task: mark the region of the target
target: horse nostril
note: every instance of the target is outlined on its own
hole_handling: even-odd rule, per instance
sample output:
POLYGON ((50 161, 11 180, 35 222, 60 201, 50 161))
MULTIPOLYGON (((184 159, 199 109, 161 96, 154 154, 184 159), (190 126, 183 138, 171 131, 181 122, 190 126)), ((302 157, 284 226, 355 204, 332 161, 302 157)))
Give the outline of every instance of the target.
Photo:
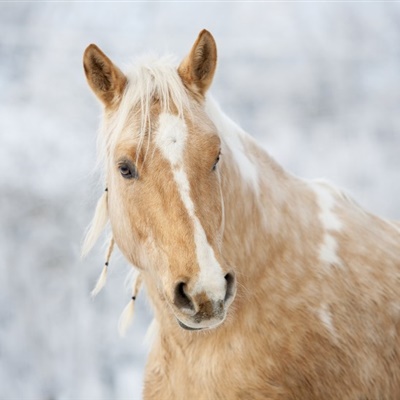
POLYGON ((182 309, 187 309, 192 311, 194 310, 194 306, 192 301, 188 295, 186 293, 186 284, 187 283, 181 282, 176 285, 174 295, 174 304, 177 308, 182 309))
POLYGON ((235 292, 235 275, 232 273, 227 273, 224 278, 225 278, 226 282, 226 292, 224 300, 226 302, 233 297, 233 296, 235 292))

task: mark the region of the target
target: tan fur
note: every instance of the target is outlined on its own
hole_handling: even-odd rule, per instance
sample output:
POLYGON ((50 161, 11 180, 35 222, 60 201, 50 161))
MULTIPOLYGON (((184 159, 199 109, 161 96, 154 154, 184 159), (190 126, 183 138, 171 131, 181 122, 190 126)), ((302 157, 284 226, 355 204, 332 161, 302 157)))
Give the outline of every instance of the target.
MULTIPOLYGON (((395 225, 368 213, 326 183, 305 181, 289 175, 248 136, 221 114, 214 108, 215 117, 205 110, 197 95, 190 88, 188 95, 189 108, 182 114, 189 131, 185 151, 185 164, 196 215, 204 228, 208 241, 225 272, 235 269, 237 281, 237 294, 224 323, 215 329, 199 331, 185 331, 175 320, 180 316, 173 304, 173 286, 180 279, 193 281, 199 273, 195 252, 193 221, 186 211, 173 178, 173 170, 154 143, 159 114, 166 111, 155 96, 150 107, 150 122, 146 130, 147 146, 140 146, 133 132, 141 126, 138 104, 133 105, 123 131, 108 150, 106 161, 109 192, 109 215, 116 243, 130 262, 140 268, 149 296, 153 304, 158 328, 146 367, 144 399, 159 400, 179 399, 364 400, 400 400, 400 232, 395 225), (235 154, 238 150, 230 144, 233 136, 242 146, 244 155, 258 172, 257 189, 244 179, 235 154), (140 177, 137 181, 125 181, 120 175, 116 166, 119 159, 128 159, 136 164, 140 177), (320 255, 327 238, 334 256, 331 263, 320 255), (222 155, 216 171, 210 172, 221 147, 222 155), (318 199, 319 190, 329 199, 325 207, 318 199)), ((206 320, 214 311, 203 292, 196 299, 206 320)), ((193 73, 190 61, 179 73, 185 86, 193 73)), ((197 46, 212 36, 203 32, 190 53, 197 54, 197 46)), ((176 115, 178 107, 171 105, 169 112, 176 115)))

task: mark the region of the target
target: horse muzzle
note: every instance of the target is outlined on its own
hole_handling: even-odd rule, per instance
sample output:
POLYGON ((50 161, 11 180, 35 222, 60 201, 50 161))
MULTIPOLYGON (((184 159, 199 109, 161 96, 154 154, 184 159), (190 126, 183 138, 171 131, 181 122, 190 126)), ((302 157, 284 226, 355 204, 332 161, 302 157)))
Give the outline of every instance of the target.
POLYGON ((173 300, 172 304, 174 313, 180 326, 184 329, 189 330, 211 329, 216 327, 224 322, 229 307, 233 301, 236 293, 236 287, 235 274, 229 273, 222 277, 222 282, 217 286, 206 287, 202 286, 200 290, 183 281, 178 282, 175 287, 173 300))

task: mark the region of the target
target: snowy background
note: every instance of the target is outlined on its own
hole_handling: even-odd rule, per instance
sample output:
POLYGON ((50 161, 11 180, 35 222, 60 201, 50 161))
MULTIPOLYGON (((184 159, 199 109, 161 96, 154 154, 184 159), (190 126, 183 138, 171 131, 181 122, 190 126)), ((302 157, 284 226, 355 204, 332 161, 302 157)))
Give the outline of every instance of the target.
POLYGON ((147 348, 142 342, 151 317, 146 299, 139 301, 134 324, 125 339, 119 338, 116 327, 119 315, 129 298, 124 279, 129 268, 121 257, 112 256, 109 281, 102 293, 93 301, 89 295, 103 264, 103 249, 100 244, 85 261, 79 259, 81 240, 103 187, 97 185, 98 173, 94 172, 96 134, 101 109, 86 84, 82 68, 82 53, 89 43, 95 42, 119 65, 125 65, 135 56, 151 50, 161 53, 170 52, 181 58, 188 52, 199 31, 205 27, 215 35, 219 49, 219 64, 213 90, 223 109, 260 141, 279 162, 295 174, 307 177, 324 177, 345 188, 365 207, 388 218, 400 219, 400 4, 392 3, 164 3, 0 3, 0 400, 63 400, 140 399, 141 383, 147 348))

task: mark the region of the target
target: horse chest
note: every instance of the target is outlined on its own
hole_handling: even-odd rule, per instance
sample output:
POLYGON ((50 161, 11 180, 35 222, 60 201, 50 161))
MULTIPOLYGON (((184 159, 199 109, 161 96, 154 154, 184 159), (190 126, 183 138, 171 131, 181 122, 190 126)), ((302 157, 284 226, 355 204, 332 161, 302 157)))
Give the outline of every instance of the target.
POLYGON ((276 381, 273 382, 267 378, 274 375, 267 362, 262 363, 262 368, 251 361, 253 357, 249 352, 244 353, 236 346, 236 350, 230 346, 226 346, 221 350, 212 345, 208 346, 203 345, 183 348, 178 346, 158 346, 154 348, 148 364, 144 395, 144 399, 182 399, 193 398, 197 400, 240 399, 283 399, 284 389, 276 381))

